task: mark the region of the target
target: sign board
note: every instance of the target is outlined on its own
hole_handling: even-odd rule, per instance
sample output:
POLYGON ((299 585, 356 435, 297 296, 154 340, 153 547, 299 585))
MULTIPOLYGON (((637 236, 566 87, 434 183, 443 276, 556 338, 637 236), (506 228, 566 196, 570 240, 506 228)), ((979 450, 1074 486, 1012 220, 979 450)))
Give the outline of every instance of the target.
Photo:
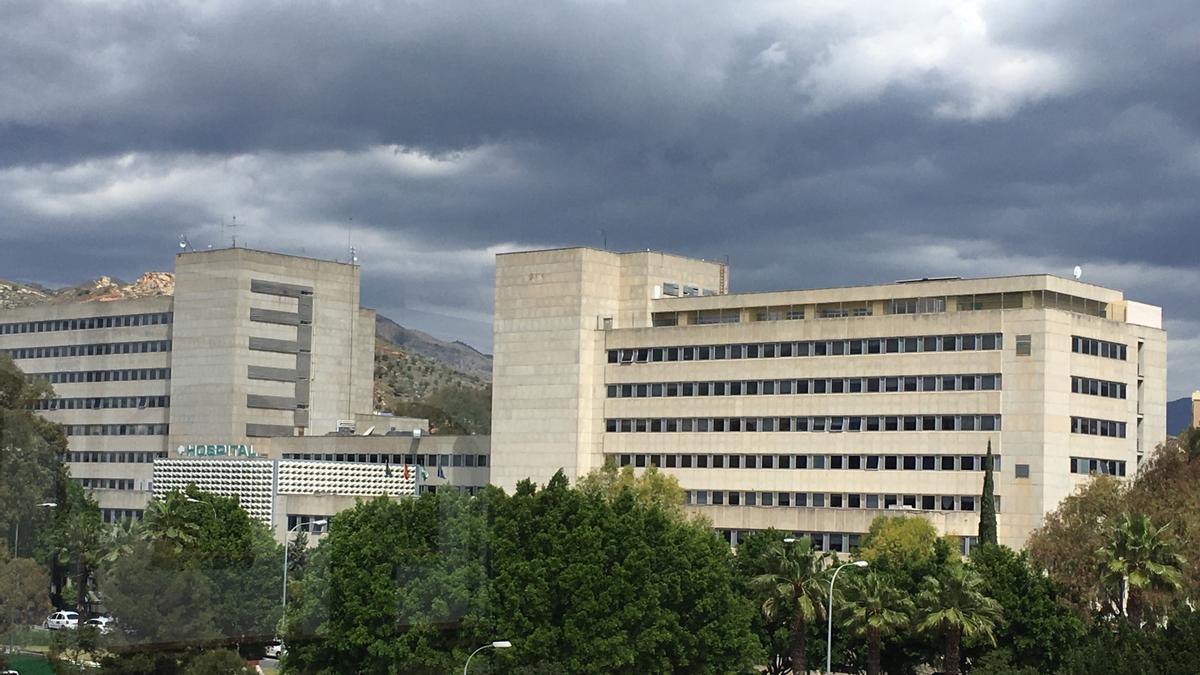
POLYGON ((177 446, 177 452, 178 456, 197 457, 258 457, 253 445, 241 444, 190 444, 177 446))

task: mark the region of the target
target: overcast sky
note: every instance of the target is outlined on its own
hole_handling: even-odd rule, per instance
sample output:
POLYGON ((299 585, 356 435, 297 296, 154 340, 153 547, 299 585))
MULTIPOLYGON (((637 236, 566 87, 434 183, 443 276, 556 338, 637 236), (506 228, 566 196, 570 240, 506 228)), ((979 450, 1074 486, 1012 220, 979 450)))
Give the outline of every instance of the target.
POLYGON ((0 277, 52 284, 74 283, 103 274, 132 278, 146 270, 170 270, 180 232, 200 248, 230 240, 220 223, 237 217, 236 237, 249 246, 344 260, 351 240, 364 267, 364 303, 407 325, 490 349, 493 258, 498 251, 582 244, 626 250, 652 248, 701 257, 730 256, 734 291, 798 288, 938 275, 973 276, 1038 272, 1066 275, 1079 263, 1087 281, 1124 289, 1129 297, 1163 306, 1170 334, 1172 399, 1200 387, 1200 8, 1196 1, 1024 0, 633 2, 604 1, 160 2, 5 0, 0 3, 0 277))

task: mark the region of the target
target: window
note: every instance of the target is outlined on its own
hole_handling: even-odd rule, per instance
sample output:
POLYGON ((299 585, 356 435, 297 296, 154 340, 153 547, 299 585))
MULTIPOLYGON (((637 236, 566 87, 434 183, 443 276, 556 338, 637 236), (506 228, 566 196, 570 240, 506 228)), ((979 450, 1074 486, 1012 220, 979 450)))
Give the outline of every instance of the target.
POLYGON ((1028 464, 1015 464, 1015 478, 1022 479, 1028 479, 1030 476, 1030 468, 1028 464))
POLYGON ((1031 335, 1016 335, 1016 356, 1030 356, 1032 352, 1031 347, 1031 335))

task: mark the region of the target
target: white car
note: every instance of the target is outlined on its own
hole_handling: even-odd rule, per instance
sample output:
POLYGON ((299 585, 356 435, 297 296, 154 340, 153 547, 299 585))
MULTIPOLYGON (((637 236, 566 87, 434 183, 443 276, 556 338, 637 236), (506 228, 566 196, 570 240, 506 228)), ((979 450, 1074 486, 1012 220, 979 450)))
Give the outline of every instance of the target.
POLYGON ((285 648, 282 642, 276 642, 267 646, 264 654, 268 657, 278 659, 286 652, 285 648))
POLYGON ((47 629, 52 630, 69 629, 73 630, 78 628, 79 622, 79 615, 73 611, 58 611, 48 616, 43 625, 47 629))
POLYGON ((101 616, 90 619, 84 623, 85 625, 97 629, 100 634, 107 635, 111 633, 113 629, 114 620, 110 617, 101 616))

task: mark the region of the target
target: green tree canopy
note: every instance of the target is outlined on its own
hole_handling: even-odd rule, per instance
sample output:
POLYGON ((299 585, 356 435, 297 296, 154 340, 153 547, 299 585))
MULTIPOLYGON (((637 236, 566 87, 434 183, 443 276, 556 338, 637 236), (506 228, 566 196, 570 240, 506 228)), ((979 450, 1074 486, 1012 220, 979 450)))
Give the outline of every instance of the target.
POLYGON ((957 675, 960 671, 961 647, 965 641, 980 640, 995 645, 994 628, 1003 615, 999 603, 985 594, 982 579, 977 571, 961 564, 947 566, 942 574, 926 578, 917 597, 918 629, 939 636, 945 642, 941 669, 948 675, 957 675))
POLYGON ((915 608, 913 601, 904 590, 896 586, 893 577, 873 570, 849 578, 843 601, 843 625, 856 635, 866 639, 867 645, 867 675, 878 675, 881 671, 881 655, 884 639, 910 625, 915 608))
POLYGON ((829 553, 817 551, 809 536, 791 540, 771 542, 762 553, 762 566, 765 571, 752 581, 752 586, 761 602, 761 611, 769 621, 779 617, 785 617, 789 631, 789 660, 793 672, 807 672, 807 651, 808 627, 825 614, 826 585, 833 556, 829 553))
POLYGON ((1070 652, 1085 634, 1085 626, 1066 604, 1058 600, 1059 591, 1054 582, 1032 566, 1025 552, 1017 553, 1006 547, 997 545, 983 545, 972 550, 970 564, 983 580, 982 592, 1000 603, 1004 615, 995 628, 997 638, 1009 652, 1007 659, 1014 668, 1029 668, 1039 673, 1056 672, 1070 652))
POLYGON ((339 514, 312 559, 287 619, 287 670, 308 673, 346 672, 347 664, 359 672, 446 673, 460 668, 470 650, 496 639, 511 639, 513 648, 480 655, 481 665, 489 660, 511 672, 747 672, 758 652, 748 628, 752 607, 737 591, 730 549, 707 528, 683 522, 658 505, 640 500, 632 486, 608 495, 571 488, 560 471, 542 491, 526 483, 511 497, 492 487, 475 498, 441 493, 396 501, 380 498, 339 514))
POLYGON ((1133 595, 1138 609, 1133 613, 1140 618, 1143 614, 1142 610, 1149 602, 1148 593, 1179 590, 1182 586, 1183 558, 1175 550, 1175 545, 1168 532, 1170 525, 1155 527, 1149 517, 1143 514, 1122 513, 1108 528, 1104 544, 1097 552, 1100 559, 1101 578, 1106 587, 1114 591, 1114 607, 1122 616, 1129 616, 1129 600, 1133 595))
POLYGON ((52 609, 48 599, 49 578, 42 567, 34 560, 26 558, 0 560, 0 642, 3 642, 3 636, 15 626, 39 624, 52 609))

